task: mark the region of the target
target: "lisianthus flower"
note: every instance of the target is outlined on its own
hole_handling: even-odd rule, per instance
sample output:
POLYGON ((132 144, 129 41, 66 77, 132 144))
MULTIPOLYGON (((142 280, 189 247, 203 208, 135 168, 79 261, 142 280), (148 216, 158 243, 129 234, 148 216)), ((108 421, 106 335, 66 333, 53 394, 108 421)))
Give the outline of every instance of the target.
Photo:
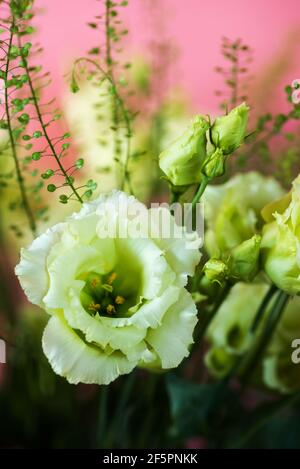
POLYGON ((282 393, 289 393, 300 389, 300 382, 299 363, 293 362, 292 355, 294 351, 293 343, 296 338, 299 349, 300 327, 300 298, 296 296, 290 300, 274 333, 263 360, 263 380, 265 385, 270 388, 278 391, 282 393))
POLYGON ((248 172, 250 173, 236 175, 227 182, 220 185, 208 185, 202 199, 205 207, 205 216, 207 225, 207 229, 205 237, 205 246, 211 257, 218 257, 223 253, 234 248, 255 235, 260 233, 263 224, 263 220, 260 213, 263 207, 271 201, 282 196, 283 192, 280 186, 273 178, 263 176, 256 172, 248 172))
POLYGON ((189 353, 189 347, 193 340, 193 331, 197 321, 195 304, 185 287, 188 275, 192 275, 200 259, 198 235, 186 233, 184 228, 176 225, 168 210, 162 207, 149 210, 135 199, 122 192, 116 192, 101 196, 94 201, 83 205, 81 210, 41 235, 27 248, 21 250, 21 260, 16 269, 20 282, 29 300, 44 309, 51 317, 44 331, 42 342, 44 352, 56 373, 67 378, 70 383, 89 383, 108 384, 120 375, 131 372, 136 366, 166 369, 176 367, 189 353), (164 215, 172 227, 171 237, 163 237, 158 222, 160 215, 164 215), (151 230, 146 223, 141 226, 143 236, 136 237, 134 233, 141 215, 151 221, 151 230))
POLYGON ((246 352, 252 344, 249 332, 252 323, 261 301, 268 289, 268 285, 258 283, 248 284, 241 282, 233 286, 227 297, 222 304, 207 330, 207 339, 210 344, 210 347, 205 357, 205 363, 213 375, 218 376, 224 376, 235 362, 236 357, 246 352))
MULTIPOLYGON (((263 320, 254 337, 250 335, 249 331, 261 303, 269 287, 266 283, 256 283, 248 284, 240 282, 233 287, 212 321, 207 331, 206 337, 209 343, 209 348, 205 358, 205 362, 211 374, 217 377, 222 377, 227 374, 235 362, 237 357, 249 352, 264 326, 263 320)), ((299 314, 300 298, 295 295, 289 302, 281 318, 261 359, 261 365, 256 376, 256 384, 262 385, 282 393, 288 393, 300 389, 300 383, 299 364, 292 362, 292 354, 294 350, 292 346, 294 340, 300 338, 300 318, 299 314)), ((265 313, 265 319, 272 308, 272 301, 265 313)))
POLYGON ((282 200, 286 203, 280 206, 281 213, 276 211, 276 203, 274 207, 273 221, 265 225, 261 244, 263 265, 266 272, 273 283, 281 289, 292 295, 300 293, 300 233, 299 229, 300 225, 300 175, 293 181, 293 189, 290 196, 282 200))

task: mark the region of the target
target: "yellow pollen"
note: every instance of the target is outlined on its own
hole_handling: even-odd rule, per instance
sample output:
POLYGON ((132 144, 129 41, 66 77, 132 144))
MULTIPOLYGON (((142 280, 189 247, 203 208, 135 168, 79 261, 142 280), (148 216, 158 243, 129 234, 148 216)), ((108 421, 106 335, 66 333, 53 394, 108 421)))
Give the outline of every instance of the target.
POLYGON ((116 312, 115 307, 113 305, 109 304, 107 307, 107 313, 110 314, 115 314, 116 312))
POLYGON ((101 305, 99 304, 91 303, 88 308, 91 311, 96 312, 100 309, 101 305))
POLYGON ((95 288, 99 285, 99 279, 94 279, 91 281, 91 285, 94 289, 95 288))
POLYGON ((107 283, 110 285, 116 280, 117 276, 118 275, 114 272, 110 274, 108 278, 107 283))
POLYGON ((124 304, 125 300, 125 298, 119 295, 118 295, 115 300, 115 303, 119 305, 120 305, 124 304))

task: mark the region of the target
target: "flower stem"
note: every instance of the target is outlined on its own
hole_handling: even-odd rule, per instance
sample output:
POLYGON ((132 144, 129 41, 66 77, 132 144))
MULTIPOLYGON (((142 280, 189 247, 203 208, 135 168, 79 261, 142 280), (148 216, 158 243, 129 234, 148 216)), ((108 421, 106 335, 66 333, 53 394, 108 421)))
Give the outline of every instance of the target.
POLYGON ((37 229, 34 214, 31 208, 27 194, 26 189, 19 162, 14 138, 10 113, 9 106, 8 88, 7 85, 10 61, 10 53, 14 36, 15 22, 13 18, 12 24, 10 30, 10 35, 7 56, 6 68, 5 73, 5 108, 7 120, 8 131, 11 149, 13 158, 15 165, 17 181, 19 186, 23 207, 24 208, 33 237, 35 237, 37 229))
POLYGON ((131 184, 130 177, 128 167, 130 158, 131 150, 131 139, 132 133, 131 122, 129 114, 127 109, 126 109, 123 101, 117 90, 115 83, 111 75, 102 68, 98 63, 91 59, 86 57, 79 57, 74 63, 73 74, 73 78, 75 78, 75 73, 74 73, 76 66, 82 62, 86 62, 92 65, 111 83, 113 90, 114 96, 116 100, 117 106, 119 106, 125 124, 126 130, 126 143, 127 141, 126 149, 126 153, 124 167, 124 173, 123 180, 121 184, 121 189, 124 190, 125 183, 127 183, 129 191, 132 195, 133 191, 131 184))
POLYGON ((196 205, 200 200, 210 180, 210 179, 204 176, 203 177, 203 178, 194 197, 192 201, 192 209, 193 211, 196 205))
POLYGON ((280 290, 270 313, 267 320, 266 326, 263 331, 260 338, 259 337, 259 342, 253 354, 250 358, 242 372, 240 379, 243 384, 242 389, 244 389, 245 385, 250 379, 256 367, 257 363, 272 337, 272 335, 276 328, 279 322, 287 304, 290 298, 288 294, 280 290))
POLYGON ((74 184, 70 181, 67 173, 62 164, 49 135, 39 106, 38 100, 33 84, 30 72, 28 65, 27 60, 22 51, 22 46, 20 36, 18 36, 20 51, 21 49, 21 55, 28 78, 28 83, 30 90, 32 98, 33 103, 37 114, 38 120, 42 129, 44 136, 61 172, 68 182, 68 184, 77 200, 81 203, 84 203, 81 197, 74 186, 74 184))

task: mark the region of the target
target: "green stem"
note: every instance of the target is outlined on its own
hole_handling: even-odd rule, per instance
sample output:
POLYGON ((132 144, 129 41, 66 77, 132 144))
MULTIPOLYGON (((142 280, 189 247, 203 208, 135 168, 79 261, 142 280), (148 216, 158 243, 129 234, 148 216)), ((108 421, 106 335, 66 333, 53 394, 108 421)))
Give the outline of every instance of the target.
POLYGON ((111 7, 111 1, 109 0, 105 0, 105 26, 106 48, 106 63, 108 72, 113 80, 113 62, 111 50, 111 40, 110 29, 111 7))
POLYGON ((43 118, 39 105, 38 100, 33 84, 30 72, 26 58, 22 52, 22 46, 20 36, 18 36, 20 51, 21 49, 21 55, 25 70, 28 77, 28 83, 30 90, 32 99, 43 134, 54 157, 60 170, 68 183, 68 184, 76 198, 81 204, 83 201, 73 184, 70 180, 67 173, 62 164, 49 135, 45 124, 43 118))
POLYGON ((221 305, 229 293, 232 286, 231 284, 227 283, 225 285, 218 296, 212 310, 208 312, 201 323, 199 328, 196 332, 195 344, 196 343, 198 343, 203 337, 209 325, 218 311, 221 305))
POLYGON ((131 186, 130 176, 128 168, 130 158, 131 150, 131 143, 130 141, 132 134, 131 124, 129 114, 127 110, 121 97, 118 92, 114 81, 110 74, 103 69, 98 63, 91 59, 86 57, 82 57, 77 59, 74 63, 73 74, 73 78, 75 79, 74 72, 77 65, 81 62, 85 62, 89 63, 95 67, 111 84, 113 89, 114 96, 116 100, 117 104, 121 111, 125 125, 127 134, 126 137, 127 146, 126 147, 126 153, 124 167, 124 175, 123 180, 121 185, 121 189, 123 190, 126 182, 127 182, 130 193, 134 193, 131 186))
POLYGON ((28 221, 30 229, 35 238, 37 229, 34 215, 30 205, 25 186, 17 154, 17 152, 13 134, 11 119, 9 108, 9 102, 7 82, 8 78, 10 61, 10 53, 12 45, 14 33, 15 23, 13 19, 10 31, 10 36, 8 48, 5 75, 5 108, 7 120, 8 130, 11 149, 13 158, 15 165, 17 181, 19 186, 23 207, 25 211, 28 221))
POLYGON ((272 418, 285 409, 299 401, 300 397, 300 392, 293 394, 284 398, 277 402, 270 404, 266 411, 262 416, 262 417, 258 419, 253 426, 251 426, 249 430, 238 439, 234 445, 230 445, 230 448, 235 449, 239 449, 245 446, 245 445, 250 439, 252 437, 272 418))
POLYGON ((266 294, 260 305, 253 321, 250 329, 250 333, 253 334, 255 333, 262 319, 266 309, 270 301, 275 293, 278 289, 275 285, 272 285, 266 294))
POLYGON ((192 205, 191 209, 194 210, 195 207, 200 200, 210 180, 210 179, 204 176, 203 177, 203 178, 194 197, 192 201, 192 205))
POLYGON ((109 433, 108 440, 108 447, 110 448, 115 446, 114 443, 119 445, 119 442, 122 441, 122 429, 123 431, 122 423, 124 419, 124 415, 126 410, 127 403, 130 397, 131 393, 136 377, 136 373, 134 370, 131 374, 124 378, 125 380, 124 386, 116 407, 114 411, 114 416, 109 433))
POLYGON ((243 389, 252 376, 255 369, 258 361, 266 348, 272 337, 272 335, 276 328, 279 322, 287 304, 290 298, 288 294, 282 291, 279 291, 276 301, 268 317, 266 326, 263 331, 258 344, 246 365, 246 367, 244 368, 240 379, 243 384, 243 389))
POLYGON ((233 108, 237 105, 238 95, 238 80, 239 74, 238 70, 239 66, 239 56, 238 49, 235 54, 235 61, 233 65, 232 80, 233 85, 232 92, 231 103, 233 108))
POLYGON ((105 448, 105 433, 107 425, 107 415, 108 393, 108 387, 107 385, 103 385, 100 389, 99 415, 97 433, 97 447, 101 448, 105 448))

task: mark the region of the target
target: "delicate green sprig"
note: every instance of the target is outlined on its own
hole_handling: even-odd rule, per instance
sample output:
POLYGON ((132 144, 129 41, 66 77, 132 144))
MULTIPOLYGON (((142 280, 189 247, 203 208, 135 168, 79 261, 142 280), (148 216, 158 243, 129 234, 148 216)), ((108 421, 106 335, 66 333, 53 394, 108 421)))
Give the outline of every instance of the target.
MULTIPOLYGON (((25 12, 30 2, 11 2, 10 7, 6 12, 6 16, 2 19, 4 30, 9 34, 8 39, 0 39, 0 46, 4 55, 2 59, 3 64, 0 68, 0 79, 2 79, 4 84, 4 102, 2 105, 4 108, 1 120, 1 128, 7 130, 9 142, 2 151, 5 158, 11 154, 14 161, 16 179, 18 184, 21 198, 21 205, 25 212, 31 232, 35 237, 37 229, 36 219, 30 198, 29 190, 25 183, 24 174, 20 159, 20 147, 22 146, 19 142, 21 136, 29 122, 29 115, 24 110, 25 106, 29 104, 29 100, 17 98, 13 97, 15 92, 22 89, 27 81, 27 76, 20 71, 20 65, 16 63, 20 53, 19 49, 15 44, 15 39, 17 27, 17 19, 22 7, 25 12)), ((24 45, 24 54, 26 54, 28 49, 28 45, 24 45)), ((13 231, 22 236, 21 230, 17 229, 13 231)), ((2 179, 6 176, 2 175, 2 179)))
POLYGON ((264 166, 268 166, 273 165, 277 177, 285 184, 289 184, 293 176, 294 170, 300 170, 300 165, 296 166, 299 160, 299 143, 298 132, 294 128, 287 130, 289 124, 298 122, 300 119, 300 104, 293 104, 291 96, 292 92, 291 86, 286 86, 285 89, 287 100, 291 106, 287 112, 274 114, 268 112, 258 117, 253 134, 248 137, 245 142, 246 144, 238 156, 238 165, 244 167, 249 163, 255 161, 256 165, 263 170, 264 166), (276 141, 276 147, 272 144, 276 141))
POLYGON ((248 45, 246 44, 240 39, 232 41, 224 36, 222 43, 221 51, 224 58, 229 65, 224 67, 219 66, 215 68, 216 72, 222 75, 226 91, 217 90, 215 95, 224 97, 219 107, 223 109, 233 108, 242 102, 249 100, 245 93, 248 79, 247 75, 248 71, 248 65, 252 60, 252 52, 248 45))
MULTIPOLYGON (((35 48, 30 41, 25 42, 24 37, 32 34, 34 30, 31 22, 34 17, 34 12, 32 8, 32 2, 28 2, 26 9, 20 7, 20 2, 10 3, 10 12, 13 23, 13 32, 16 38, 15 43, 11 49, 10 56, 17 61, 23 75, 13 76, 11 86, 15 89, 22 87, 26 88, 27 98, 12 98, 11 102, 19 124, 18 137, 23 143, 24 150, 28 152, 23 161, 24 167, 29 167, 32 161, 36 162, 48 157, 55 161, 56 166, 47 168, 41 175, 41 181, 33 188, 34 192, 43 187, 45 181, 53 178, 54 182, 47 184, 47 190, 51 193, 58 189, 65 188, 69 189, 67 193, 59 195, 59 201, 64 204, 71 200, 76 200, 82 203, 85 198, 90 198, 96 187, 96 182, 92 185, 86 184, 77 187, 75 180, 75 172, 81 169, 84 165, 84 159, 78 160, 67 169, 63 161, 67 155, 71 145, 69 132, 54 137, 51 128, 52 124, 60 120, 62 116, 59 111, 53 111, 51 107, 53 101, 41 103, 41 90, 50 83, 48 73, 42 73, 42 67, 32 65, 32 58, 40 49, 35 48)), ((33 172, 38 175, 38 170, 33 172)))
MULTIPOLYGON (((108 95, 111 105, 111 113, 110 118, 111 124, 110 128, 113 132, 113 138, 114 150, 113 159, 121 168, 122 175, 120 185, 123 190, 127 184, 127 190, 132 191, 129 167, 131 152, 132 123, 134 116, 127 107, 119 89, 127 87, 127 81, 123 74, 124 71, 130 67, 130 63, 122 64, 117 60, 117 54, 121 52, 120 43, 122 38, 128 34, 128 30, 123 27, 120 17, 120 9, 128 5, 128 1, 122 1, 102 0, 103 6, 103 11, 101 15, 96 16, 93 22, 88 23, 89 27, 95 30, 99 30, 103 29, 105 39, 103 45, 93 47, 87 52, 95 58, 81 58, 76 61, 73 69, 71 81, 71 89, 74 93, 79 91, 78 80, 78 65, 82 65, 84 61, 96 68, 96 75, 92 72, 87 74, 88 79, 96 78, 96 85, 100 88, 106 80, 109 84, 108 95), (123 151, 122 140, 123 134, 126 141, 124 150, 123 151), (99 62, 95 57, 99 55, 99 62), (123 133, 125 128, 125 136, 123 133)), ((101 138, 100 144, 105 143, 105 138, 101 138)))

